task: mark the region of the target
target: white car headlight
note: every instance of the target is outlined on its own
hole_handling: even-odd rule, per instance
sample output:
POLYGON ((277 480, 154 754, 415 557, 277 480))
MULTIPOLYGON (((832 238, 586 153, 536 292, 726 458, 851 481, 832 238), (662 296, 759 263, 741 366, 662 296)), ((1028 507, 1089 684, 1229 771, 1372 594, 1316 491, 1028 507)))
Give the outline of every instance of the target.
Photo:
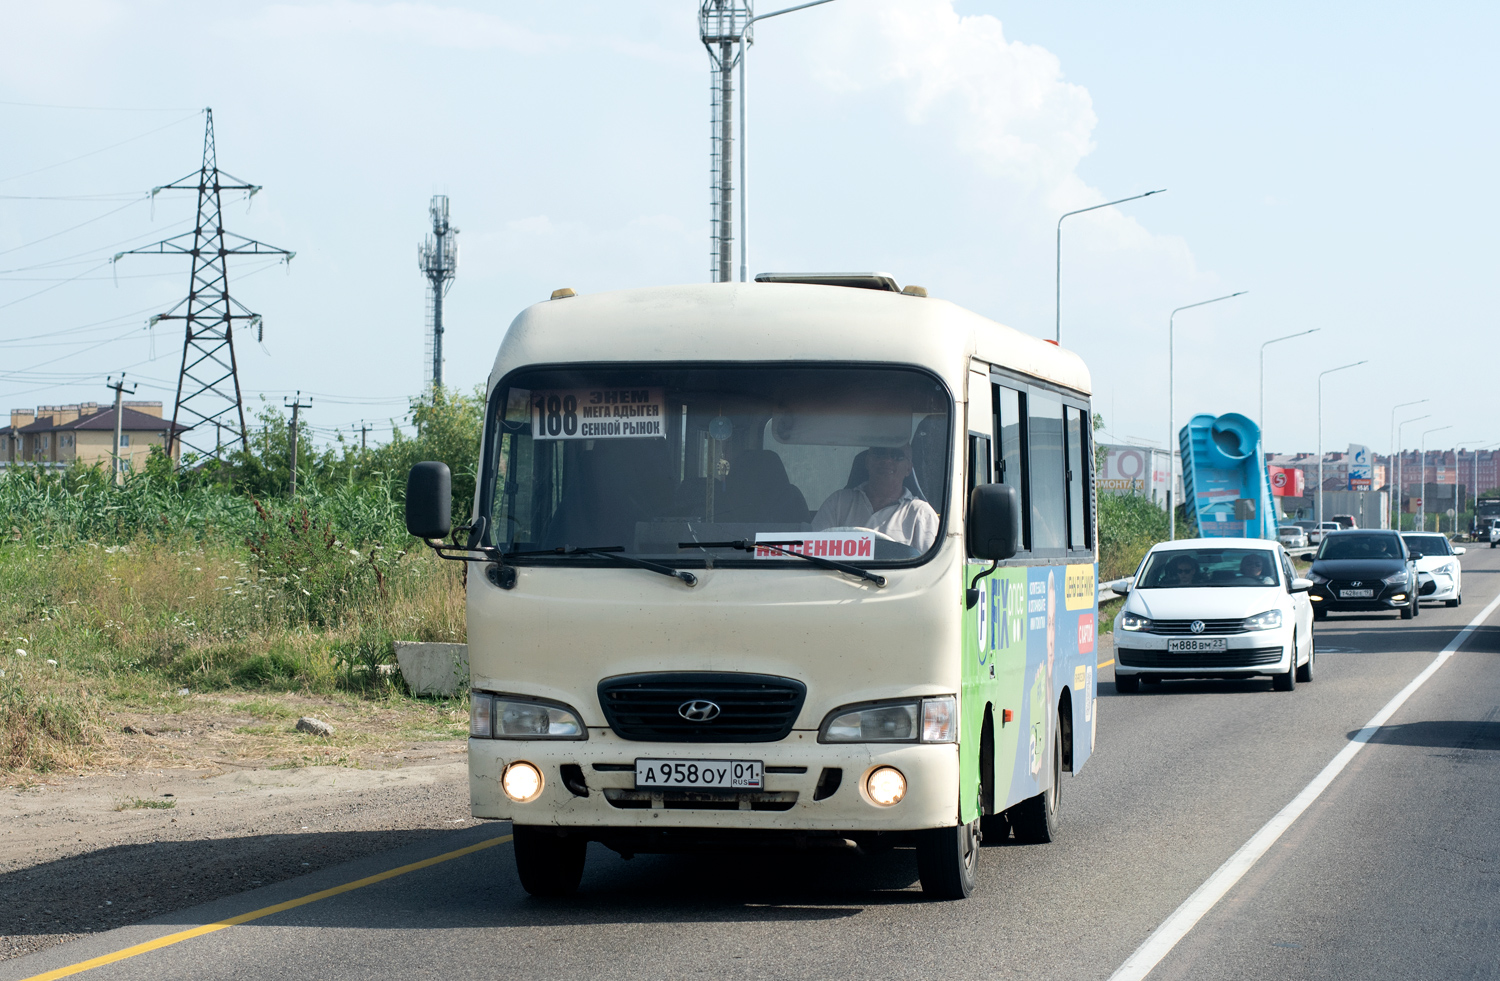
POLYGON ((528 698, 523 696, 494 695, 474 691, 471 695, 471 737, 503 739, 558 739, 587 740, 587 732, 576 712, 567 706, 528 698))
POLYGON ((1151 622, 1149 619, 1133 613, 1126 613, 1121 617, 1120 625, 1123 630, 1130 631, 1138 631, 1149 630, 1151 626, 1151 622))
POLYGON ((957 701, 955 696, 943 696, 845 706, 834 710, 823 720, 818 739, 822 743, 910 742, 939 743, 955 742, 957 732, 957 701))
POLYGON ((1244 620, 1244 627, 1248 630, 1266 630, 1278 628, 1282 625, 1282 614, 1280 610, 1271 610, 1244 620))

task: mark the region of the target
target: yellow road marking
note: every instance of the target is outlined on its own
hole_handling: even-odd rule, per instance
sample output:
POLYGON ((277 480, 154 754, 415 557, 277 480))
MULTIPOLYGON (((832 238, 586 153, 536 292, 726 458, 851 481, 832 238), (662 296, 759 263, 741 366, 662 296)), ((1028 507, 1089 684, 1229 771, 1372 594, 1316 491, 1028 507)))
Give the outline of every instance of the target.
POLYGON ((513 835, 506 834, 463 848, 291 900, 208 924, 171 934, 121 950, 27 978, 22 981, 51 981, 124 960, 194 938, 364 887, 474 853, 512 840, 513 835))
POLYGON ((1115 663, 1115 659, 1110 659, 1097 665, 1098 668, 1102 668, 1111 665, 1115 663))

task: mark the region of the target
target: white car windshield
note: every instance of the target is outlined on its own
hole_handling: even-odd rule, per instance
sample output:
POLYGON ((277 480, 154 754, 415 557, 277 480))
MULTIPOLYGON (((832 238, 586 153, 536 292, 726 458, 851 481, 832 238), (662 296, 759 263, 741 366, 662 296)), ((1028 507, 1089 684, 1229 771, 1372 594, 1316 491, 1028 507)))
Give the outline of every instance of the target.
POLYGON ((1431 556, 1450 555, 1451 551, 1447 539, 1441 535, 1408 535, 1402 536, 1409 550, 1421 553, 1425 556, 1431 556))
POLYGON ((1275 553, 1264 549, 1201 547, 1192 549, 1173 549, 1156 552, 1151 555, 1137 580, 1136 589, 1149 589, 1275 586, 1279 583, 1275 553))

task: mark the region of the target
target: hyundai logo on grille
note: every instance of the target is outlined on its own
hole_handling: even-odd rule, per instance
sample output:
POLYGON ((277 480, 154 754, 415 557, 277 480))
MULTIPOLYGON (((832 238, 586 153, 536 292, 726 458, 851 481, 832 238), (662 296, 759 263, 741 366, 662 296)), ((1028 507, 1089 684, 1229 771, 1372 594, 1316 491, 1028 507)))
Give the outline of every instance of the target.
POLYGON ((711 721, 719 716, 721 712, 720 706, 711 701, 700 699, 682 703, 678 708, 678 714, 684 719, 691 722, 706 722, 711 721))
POLYGON ((1357 587, 1362 586, 1362 581, 1354 581, 1350 583, 1352 586, 1357 587))
POLYGON ((1205 629, 1205 623, 1201 620, 1194 620, 1190 625, 1191 631, 1196 634, 1201 634, 1205 629))

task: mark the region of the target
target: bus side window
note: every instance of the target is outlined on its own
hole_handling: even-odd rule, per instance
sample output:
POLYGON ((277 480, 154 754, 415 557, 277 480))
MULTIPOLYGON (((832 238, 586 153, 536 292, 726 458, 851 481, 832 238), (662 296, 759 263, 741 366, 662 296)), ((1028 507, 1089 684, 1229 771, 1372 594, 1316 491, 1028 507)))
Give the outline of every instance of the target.
POLYGON ((990 437, 971 433, 968 438, 968 491, 972 492, 977 485, 992 482, 993 476, 991 471, 992 459, 991 441, 990 437))
POLYGON ((1031 512, 1028 473, 1026 396, 1022 391, 999 385, 992 385, 994 416, 993 431, 997 437, 994 480, 1016 488, 1020 498, 1022 519, 1021 551, 1029 551, 1031 547, 1031 512))
POLYGON ((1078 550, 1090 548, 1092 544, 1088 500, 1089 475, 1088 438, 1084 410, 1065 405, 1066 472, 1068 527, 1068 548, 1078 550))
POLYGON ((1067 546, 1067 505, 1063 405, 1060 398, 1034 388, 1028 396, 1032 537, 1033 551, 1062 552, 1067 546))

